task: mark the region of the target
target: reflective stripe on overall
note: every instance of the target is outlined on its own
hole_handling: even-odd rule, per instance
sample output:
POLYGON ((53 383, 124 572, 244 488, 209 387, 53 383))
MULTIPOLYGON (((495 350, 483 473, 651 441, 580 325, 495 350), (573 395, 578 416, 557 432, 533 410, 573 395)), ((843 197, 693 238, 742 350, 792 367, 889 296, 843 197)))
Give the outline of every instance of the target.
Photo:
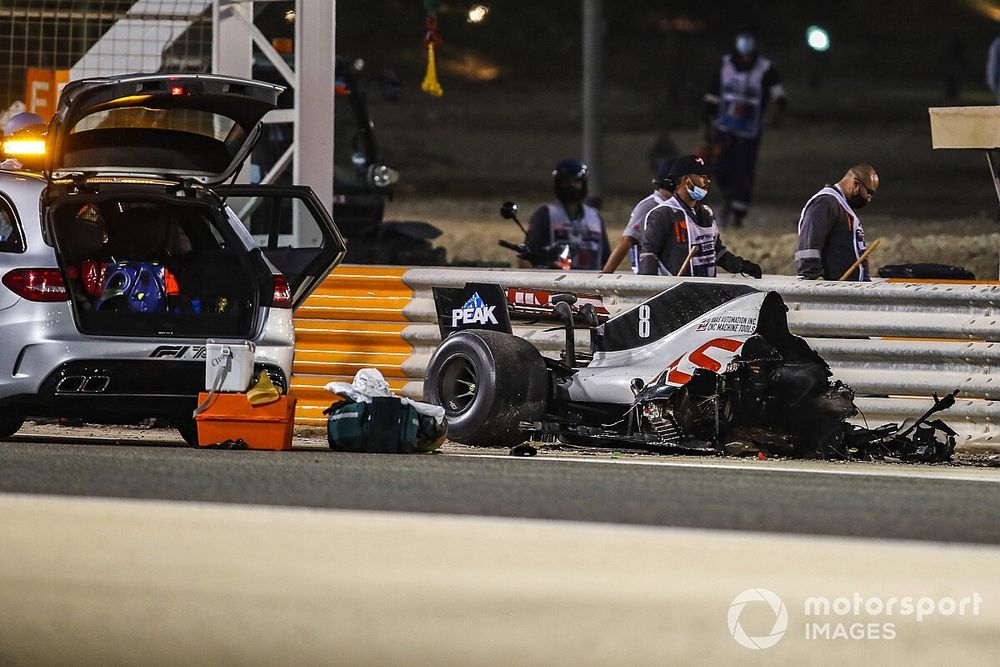
MULTIPOLYGON (((661 205, 680 212, 684 215, 687 228, 688 253, 697 245, 699 249, 694 253, 686 271, 686 275, 706 277, 716 277, 716 242, 719 236, 719 229, 714 220, 714 215, 708 206, 702 206, 713 221, 710 227, 700 226, 683 203, 679 202, 675 195, 661 205)), ((659 275, 675 275, 659 260, 659 275)))
POLYGON ((758 136, 760 130, 761 110, 763 99, 763 78, 772 63, 766 58, 759 56, 751 70, 739 71, 733 63, 730 54, 723 57, 722 70, 720 76, 721 99, 719 106, 719 115, 716 121, 717 128, 723 131, 740 137, 751 138, 758 136))
POLYGON ((550 226, 550 243, 555 244, 568 243, 574 269, 601 269, 602 251, 604 234, 601 220, 596 208, 583 204, 583 214, 581 218, 571 221, 565 209, 561 204, 549 203, 548 207, 550 226))
MULTIPOLYGON (((801 236, 806 208, 818 197, 826 195, 833 196, 847 214, 851 225, 852 247, 856 258, 860 258, 867 248, 863 229, 860 219, 850 206, 843 194, 839 189, 829 186, 825 186, 808 200, 802 210, 798 225, 798 231, 801 236)), ((858 268, 859 274, 858 281, 866 281, 870 279, 867 261, 861 263, 858 268)))

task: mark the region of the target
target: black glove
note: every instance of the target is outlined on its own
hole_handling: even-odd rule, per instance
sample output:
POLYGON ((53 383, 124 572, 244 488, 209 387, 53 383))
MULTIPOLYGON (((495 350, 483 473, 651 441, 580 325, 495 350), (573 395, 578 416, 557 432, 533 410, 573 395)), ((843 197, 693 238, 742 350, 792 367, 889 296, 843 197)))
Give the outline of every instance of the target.
POLYGON ((760 279, 762 276, 762 270, 759 265, 749 260, 743 259, 740 269, 740 273, 747 275, 756 279, 760 279))

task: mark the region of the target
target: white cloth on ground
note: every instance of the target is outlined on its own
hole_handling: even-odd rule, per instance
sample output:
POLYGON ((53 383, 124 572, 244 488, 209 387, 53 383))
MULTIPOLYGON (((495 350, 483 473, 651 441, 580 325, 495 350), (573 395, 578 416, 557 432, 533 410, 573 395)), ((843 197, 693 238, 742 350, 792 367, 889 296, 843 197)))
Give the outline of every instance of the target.
MULTIPOLYGON (((385 397, 394 396, 387 382, 379 370, 375 368, 363 368, 357 372, 352 383, 332 381, 325 385, 325 389, 350 401, 370 403, 373 397, 385 397)), ((405 405, 412 405, 420 414, 434 418, 439 424, 443 423, 445 416, 445 409, 441 406, 434 405, 400 396, 401 402, 405 405)))

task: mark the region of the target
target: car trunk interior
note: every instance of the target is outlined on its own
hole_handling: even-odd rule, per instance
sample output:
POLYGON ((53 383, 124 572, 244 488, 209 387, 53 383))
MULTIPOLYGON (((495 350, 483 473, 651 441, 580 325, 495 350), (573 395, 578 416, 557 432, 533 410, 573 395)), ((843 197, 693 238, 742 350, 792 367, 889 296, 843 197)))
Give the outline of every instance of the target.
POLYGON ((193 198, 124 195, 112 196, 70 196, 52 202, 51 226, 80 331, 97 335, 250 337, 259 303, 269 304, 272 292, 270 272, 256 251, 248 252, 217 208, 193 198))

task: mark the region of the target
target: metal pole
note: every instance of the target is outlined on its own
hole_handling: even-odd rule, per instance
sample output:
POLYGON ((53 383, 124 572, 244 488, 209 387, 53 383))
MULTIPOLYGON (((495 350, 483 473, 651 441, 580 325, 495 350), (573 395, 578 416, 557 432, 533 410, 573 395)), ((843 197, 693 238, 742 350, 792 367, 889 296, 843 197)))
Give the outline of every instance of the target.
POLYGON ((602 194, 601 180, 602 170, 601 140, 602 136, 600 119, 603 49, 603 33, 602 0, 584 0, 582 49, 583 71, 582 109, 583 125, 583 159, 590 168, 589 187, 589 197, 598 202, 602 194))
POLYGON ((252 40, 245 23, 253 23, 254 8, 252 1, 238 2, 223 0, 213 0, 213 33, 212 44, 213 52, 212 73, 249 78, 252 72, 252 40))
POLYGON ((296 12, 295 71, 298 78, 296 92, 295 154, 293 164, 294 183, 310 186, 325 206, 332 210, 333 201, 334 105, 335 51, 334 42, 335 0, 296 0, 296 12))
MULTIPOLYGON (((999 202, 1000 200, 1000 159, 1000 149, 994 148, 985 151, 991 175, 992 176, 999 202)), ((998 279, 1000 279, 1000 253, 998 253, 998 279)))
MULTIPOLYGON (((214 0, 213 4, 212 73, 251 78, 252 72, 252 39, 247 29, 247 23, 252 25, 254 13, 253 1, 214 0)), ((236 181, 240 183, 249 183, 251 179, 250 161, 248 159, 242 166, 236 181)))

